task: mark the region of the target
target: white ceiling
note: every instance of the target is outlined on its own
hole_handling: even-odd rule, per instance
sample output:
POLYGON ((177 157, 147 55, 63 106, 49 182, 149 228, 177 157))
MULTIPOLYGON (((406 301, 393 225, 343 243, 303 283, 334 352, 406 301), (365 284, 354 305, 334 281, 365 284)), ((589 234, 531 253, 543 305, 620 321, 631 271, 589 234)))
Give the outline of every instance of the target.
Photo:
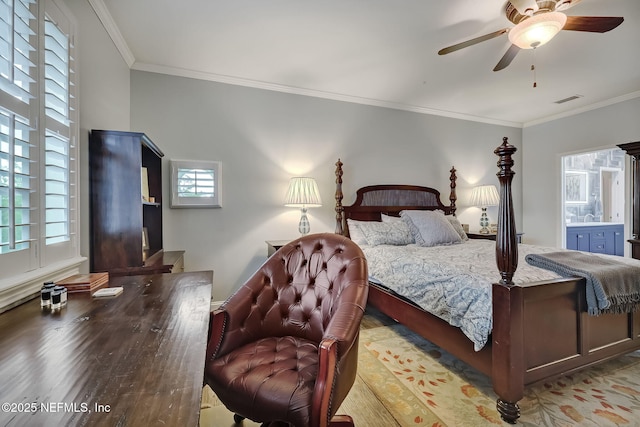
POLYGON ((526 126, 640 96, 640 0, 584 0, 564 12, 568 15, 587 16, 623 16, 626 20, 617 28, 604 34, 569 31, 563 31, 550 42, 535 51, 521 51, 508 68, 498 72, 491 71, 510 45, 507 34, 441 57, 437 53, 438 49, 514 25, 504 17, 505 0, 235 0, 89 0, 131 68, 360 103, 513 126, 526 126), (554 101, 580 94, 580 99, 557 106, 554 101), (535 59, 537 88, 533 88, 534 77, 530 67, 535 59))

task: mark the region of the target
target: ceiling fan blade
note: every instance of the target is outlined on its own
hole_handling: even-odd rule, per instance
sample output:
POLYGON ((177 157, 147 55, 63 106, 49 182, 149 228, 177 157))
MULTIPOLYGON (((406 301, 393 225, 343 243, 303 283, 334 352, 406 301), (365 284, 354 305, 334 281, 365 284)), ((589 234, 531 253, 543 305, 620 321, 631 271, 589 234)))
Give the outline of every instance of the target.
POLYGON ((604 33, 613 29, 620 25, 624 21, 624 17, 598 17, 576 16, 567 16, 567 20, 563 30, 579 31, 604 33))
POLYGON ((499 36, 508 32, 510 29, 506 28, 495 32, 459 43, 442 49, 437 53, 440 55, 445 55, 452 52, 474 45, 479 43, 499 36))
POLYGON ((505 68, 510 64, 517 54, 521 49, 517 45, 512 44, 509 48, 495 67, 494 67, 493 71, 499 71, 505 68))

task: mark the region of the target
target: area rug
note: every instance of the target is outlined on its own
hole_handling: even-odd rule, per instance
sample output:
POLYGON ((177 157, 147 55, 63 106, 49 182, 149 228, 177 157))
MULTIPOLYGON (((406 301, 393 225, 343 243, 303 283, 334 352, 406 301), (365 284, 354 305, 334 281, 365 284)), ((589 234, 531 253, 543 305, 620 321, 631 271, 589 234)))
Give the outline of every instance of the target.
MULTIPOLYGON (((361 330, 358 374, 402 426, 438 426, 447 427, 505 425, 495 408, 496 397, 489 378, 400 325, 361 330)), ((521 415, 517 425, 534 427, 547 426, 640 426, 640 352, 636 352, 570 376, 566 376, 552 382, 531 387, 525 390, 525 397, 520 401, 521 415)))

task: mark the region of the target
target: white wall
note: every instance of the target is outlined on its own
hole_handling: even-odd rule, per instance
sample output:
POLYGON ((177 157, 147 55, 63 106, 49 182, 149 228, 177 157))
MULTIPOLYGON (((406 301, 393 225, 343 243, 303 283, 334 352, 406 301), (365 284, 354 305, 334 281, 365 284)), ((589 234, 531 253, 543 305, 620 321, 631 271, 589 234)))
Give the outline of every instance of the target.
MULTIPOLYGON (((640 97, 627 101, 539 125, 523 128, 523 180, 524 184, 523 199, 523 229, 527 243, 531 243, 550 246, 561 246, 563 229, 561 207, 561 156, 568 154, 596 150, 604 148, 614 148, 618 144, 640 140, 640 97)), ((627 212, 626 219, 631 218, 627 212)), ((627 227, 626 235, 630 235, 627 227)))
MULTIPOLYGON (((75 16, 78 27, 78 35, 76 39, 76 57, 80 83, 79 91, 80 133, 80 205, 81 255, 89 257, 89 228, 88 159, 88 134, 91 129, 105 129, 130 130, 130 74, 129 69, 93 10, 86 0, 64 0, 66 4, 75 16)), ((85 262, 81 270, 88 272, 88 262, 85 262)))
MULTIPOLYGON (((213 299, 223 300, 252 274, 266 258, 266 240, 296 238, 299 211, 282 206, 290 176, 308 175, 317 179, 323 201, 323 207, 309 210, 312 232, 334 231, 334 164, 339 156, 344 163, 344 181, 345 205, 354 202, 356 189, 367 184, 397 183, 433 186, 441 191, 443 202, 448 204, 449 186, 449 170, 453 164, 458 170, 459 218, 477 230, 480 212, 478 208, 466 208, 473 184, 497 183, 496 156, 492 153, 506 135, 516 147, 521 148, 521 129, 486 124, 295 95, 138 71, 131 71, 131 129, 144 132, 165 152, 164 167, 165 190, 168 186, 168 159, 223 161, 223 207, 219 209, 171 209, 164 203, 164 245, 167 250, 186 249, 185 263, 188 270, 215 269, 213 299)), ((521 204, 519 172, 514 183, 514 200, 519 213, 521 204)), ((516 157, 516 172, 520 169, 520 150, 516 157)), ((489 210, 490 217, 495 220, 496 210, 489 210)), ((170 200, 166 189, 163 200, 170 200)))

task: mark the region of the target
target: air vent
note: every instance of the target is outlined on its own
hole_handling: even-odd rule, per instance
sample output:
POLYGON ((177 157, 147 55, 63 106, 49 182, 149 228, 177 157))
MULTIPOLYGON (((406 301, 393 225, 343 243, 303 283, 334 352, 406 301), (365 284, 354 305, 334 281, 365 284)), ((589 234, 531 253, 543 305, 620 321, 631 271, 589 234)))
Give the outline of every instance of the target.
POLYGON ((553 103, 560 104, 561 104, 583 97, 583 95, 575 95, 559 100, 558 100, 553 103))

